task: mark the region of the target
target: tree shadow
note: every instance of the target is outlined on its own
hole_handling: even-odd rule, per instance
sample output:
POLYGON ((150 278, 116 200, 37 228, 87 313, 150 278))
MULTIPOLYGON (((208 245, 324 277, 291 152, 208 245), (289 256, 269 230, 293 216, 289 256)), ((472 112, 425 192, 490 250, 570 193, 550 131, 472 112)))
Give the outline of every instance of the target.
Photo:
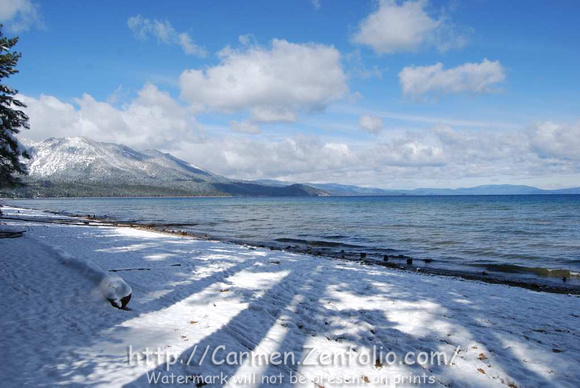
MULTIPOLYGON (((225 345, 227 352, 268 352, 293 353, 297 361, 304 357, 304 347, 309 344, 336 349, 354 344, 360 347, 378 346, 401 355, 408 351, 453 351, 458 344, 474 343, 493 350, 495 354, 486 353, 490 360, 481 364, 492 363, 519 384, 548 386, 554 383, 538 372, 507 345, 504 336, 517 339, 523 329, 486 325, 489 310, 499 315, 504 307, 508 317, 510 302, 505 298, 527 296, 532 292, 495 285, 480 286, 476 283, 425 275, 413 275, 378 267, 364 267, 354 263, 342 263, 332 259, 307 257, 281 252, 243 250, 239 247, 198 240, 165 239, 155 242, 139 237, 111 234, 111 230, 102 229, 88 247, 107 265, 121 265, 125 256, 129 260, 158 255, 156 259, 147 261, 154 268, 149 271, 126 272, 122 275, 134 288, 138 296, 133 302, 131 312, 106 311, 109 330, 102 330, 82 349, 73 349, 47 364, 44 370, 57 371, 62 376, 99 374, 102 362, 117 362, 119 368, 126 368, 126 353, 110 360, 105 354, 88 356, 87 352, 109 342, 121 341, 131 333, 125 323, 172 307, 180 303, 189 303, 192 296, 199 297, 192 310, 209 301, 202 294, 218 283, 226 283, 243 272, 273 277, 285 273, 283 277, 272 286, 259 292, 252 290, 246 294, 247 306, 227 320, 224 325, 181 352, 180 359, 190 361, 190 365, 175 365, 170 372, 183 375, 212 375, 224 373, 230 376, 241 375, 250 371, 260 376, 295 373, 303 373, 304 369, 298 365, 268 365, 253 366, 246 363, 215 365, 206 359, 200 366, 203 349, 225 345), (182 266, 167 269, 159 264, 178 263, 182 266), (190 360, 191 353, 196 346, 198 350, 190 360), (156 292, 163 295, 145 297, 156 292), (274 257, 279 263, 268 263, 274 257)), ((398 367, 397 371, 420 373, 425 372, 440 376, 439 384, 451 385, 455 379, 461 383, 478 385, 481 381, 476 369, 467 377, 453 374, 443 365, 417 366, 406 365, 398 367)), ((130 386, 149 385, 147 373, 143 373, 130 382, 130 386)), ((375 374, 388 373, 388 367, 379 364, 370 368, 375 374)), ((578 340, 575 333, 558 333, 576 344, 578 340)), ((223 296, 224 300, 239 298, 233 286, 231 292, 223 296)), ((168 373, 160 368, 148 372, 168 373)), ((94 384, 107 381, 105 375, 94 384)), ((556 310, 541 306, 543 312, 556 310)), ((567 362, 576 360, 563 354, 567 362)), ((530 319, 531 313, 520 318, 530 319)), ((462 348, 463 354, 472 350, 462 348)))

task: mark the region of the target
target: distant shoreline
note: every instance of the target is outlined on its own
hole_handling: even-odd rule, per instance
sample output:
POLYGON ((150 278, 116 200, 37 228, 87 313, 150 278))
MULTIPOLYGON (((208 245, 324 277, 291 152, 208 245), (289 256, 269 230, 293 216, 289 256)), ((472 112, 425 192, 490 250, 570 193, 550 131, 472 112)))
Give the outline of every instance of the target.
POLYGON ((48 197, 44 196, 40 197, 0 197, 0 201, 3 200, 51 200, 56 199, 60 200, 89 199, 155 199, 165 198, 169 199, 192 198, 250 198, 254 199, 259 198, 307 198, 311 199, 316 198, 404 198, 437 197, 501 197, 526 196, 528 197, 539 196, 543 197, 560 196, 580 196, 580 193, 538 193, 528 194, 523 193, 519 194, 409 194, 377 195, 340 195, 318 196, 246 196, 224 195, 213 195, 167 196, 74 196, 67 197, 63 196, 48 197))

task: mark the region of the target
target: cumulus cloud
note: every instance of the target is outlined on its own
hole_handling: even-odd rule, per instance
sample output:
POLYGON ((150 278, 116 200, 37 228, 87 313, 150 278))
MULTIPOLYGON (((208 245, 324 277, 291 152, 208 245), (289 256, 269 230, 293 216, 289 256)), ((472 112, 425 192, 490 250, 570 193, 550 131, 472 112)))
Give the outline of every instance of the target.
POLYGON ((297 182, 336 182, 367 185, 398 187, 441 184, 448 185, 484 184, 496 179, 511 182, 525 180, 529 182, 543 182, 557 175, 561 182, 569 181, 568 186, 575 186, 574 179, 580 177, 580 166, 578 162, 559 156, 544 160, 530 144, 530 133, 525 129, 515 131, 497 130, 460 130, 447 125, 429 129, 403 131, 371 141, 352 143, 348 140, 299 135, 277 140, 269 140, 262 137, 252 140, 236 137, 209 137, 205 142, 188 145, 182 156, 188 158, 191 162, 223 175, 244 179, 273 178, 297 182))
POLYGON ((157 39, 160 43, 179 45, 186 54, 204 57, 208 54, 203 47, 197 45, 187 33, 181 32, 177 32, 167 20, 147 19, 140 15, 137 15, 129 18, 127 23, 129 28, 133 31, 135 37, 141 40, 146 40, 152 37, 157 39))
POLYGON ((374 185, 382 185, 386 182, 405 185, 404 181, 415 180, 441 179, 454 180, 473 177, 488 178, 496 176, 501 173, 507 176, 518 177, 546 172, 550 169, 541 163, 536 155, 530 152, 523 133, 504 134, 500 131, 483 134, 476 131, 462 131, 448 126, 418 131, 404 131, 386 139, 353 145, 349 141, 301 135, 272 142, 262 138, 249 140, 236 138, 209 138, 206 143, 191 145, 194 150, 191 154, 204 160, 191 160, 193 164, 201 165, 221 174, 247 179, 273 178, 302 182, 334 182, 374 185))
POLYGON ((380 0, 378 9, 360 22, 358 29, 352 38, 353 42, 369 46, 378 54, 389 54, 405 52, 415 52, 424 47, 433 46, 443 52, 455 48, 463 47, 467 42, 467 30, 453 25, 448 18, 442 17, 436 19, 429 15, 426 10, 428 4, 427 0, 411 0, 403 2, 398 2, 394 0, 380 0))
POLYGON ((377 134, 383 129, 384 125, 383 120, 381 117, 370 115, 361 115, 358 121, 359 127, 366 132, 373 134, 377 134))
POLYGON ((529 131, 531 145, 533 149, 540 157, 545 158, 567 159, 571 160, 580 161, 580 123, 573 125, 562 124, 551 122, 545 122, 533 125, 529 131))
MULTIPOLYGON (((368 141, 337 136, 307 136, 303 135, 249 138, 230 133, 227 127, 213 126, 211 132, 205 133, 189 109, 155 86, 148 83, 131 99, 119 108, 86 94, 72 102, 65 102, 53 96, 42 96, 35 98, 19 96, 28 106, 25 111, 30 115, 31 130, 22 131, 22 136, 35 140, 58 136, 85 136, 101 141, 126 144, 137 149, 155 148, 174 155, 216 173, 241 179, 274 178, 300 182, 335 182, 397 187, 432 185, 435 181, 453 185, 465 184, 466 180, 475 184, 489 183, 490 179, 499 178, 509 182, 524 179, 541 182, 559 177, 561 183, 580 179, 580 125, 544 122, 526 128, 466 129, 445 125, 413 130, 395 129, 387 131, 368 141)), ((256 133, 259 127, 249 119, 228 123, 234 131, 256 133)), ((372 128, 378 128, 378 116, 368 115, 372 128)))
POLYGON ((138 92, 138 96, 120 110, 109 103, 98 101, 87 93, 72 103, 64 102, 53 96, 41 95, 38 99, 26 96, 19 96, 28 107, 24 110, 29 116, 32 130, 23 132, 23 136, 38 141, 51 137, 84 136, 100 141, 120 143, 139 148, 158 148, 169 149, 181 141, 191 140, 197 135, 199 126, 193 116, 166 92, 160 91, 155 85, 147 84, 138 92))
POLYGON ((341 64, 339 51, 333 47, 320 44, 296 44, 274 38, 270 47, 263 47, 256 45, 246 46, 239 50, 227 48, 220 52, 221 61, 218 65, 202 70, 193 69, 184 71, 179 78, 181 97, 190 103, 194 109, 227 112, 250 110, 255 121, 290 121, 295 119, 299 111, 314 111, 324 109, 329 103, 344 96, 348 91, 346 80, 341 64))
POLYGON ((38 5, 30 0, 0 0, 0 23, 3 23, 6 27, 8 31, 15 33, 28 30, 32 27, 42 27, 42 21, 41 19, 38 5))
POLYGON ((234 132, 250 134, 257 134, 261 133, 261 131, 259 127, 256 123, 246 120, 240 122, 236 121, 231 121, 230 124, 231 128, 234 132))
POLYGON ((410 97, 417 97, 425 95, 436 95, 455 94, 464 92, 483 93, 493 92, 495 86, 506 78, 505 71, 499 61, 491 61, 485 59, 480 63, 468 63, 449 69, 445 70, 440 62, 431 66, 411 66, 403 68, 399 74, 399 78, 403 94, 410 97))
POLYGON ((192 144, 189 148, 191 154, 204 161, 204 166, 212 166, 210 169, 226 176, 233 176, 243 179, 251 179, 271 177, 305 181, 316 176, 340 174, 344 170, 357 168, 355 152, 345 143, 325 141, 317 137, 298 135, 275 141, 224 137, 207 139, 206 143, 192 144))
POLYGON ((280 108, 271 108, 257 107, 251 109, 252 119, 259 123, 287 122, 293 122, 297 121, 298 117, 296 113, 287 108, 282 107, 280 108))

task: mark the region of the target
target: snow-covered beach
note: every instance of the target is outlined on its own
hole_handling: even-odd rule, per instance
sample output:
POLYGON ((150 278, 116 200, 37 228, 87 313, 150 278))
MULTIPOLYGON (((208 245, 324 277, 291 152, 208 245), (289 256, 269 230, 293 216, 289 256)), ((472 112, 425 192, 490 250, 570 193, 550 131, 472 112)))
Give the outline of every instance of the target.
POLYGON ((182 383, 213 386, 382 386, 432 384, 436 386, 578 386, 580 382, 580 297, 539 292, 520 288, 392 270, 376 266, 172 235, 132 228, 112 226, 30 210, 4 207, 3 228, 26 231, 22 237, 0 240, 2 330, 4 349, 0 368, 4 386, 71 384, 105 386, 149 386, 151 379, 178 386, 182 383), (82 267, 68 265, 65 256, 122 277, 134 291, 128 310, 113 309, 82 267), (156 352, 145 358, 146 351, 156 352))

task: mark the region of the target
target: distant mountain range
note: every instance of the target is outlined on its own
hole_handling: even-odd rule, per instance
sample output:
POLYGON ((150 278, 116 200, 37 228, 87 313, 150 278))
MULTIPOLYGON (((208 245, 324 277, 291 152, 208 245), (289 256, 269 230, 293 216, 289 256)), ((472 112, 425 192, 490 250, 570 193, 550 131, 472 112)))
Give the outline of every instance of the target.
POLYGON ((514 185, 491 185, 468 188, 448 189, 423 188, 411 190, 389 190, 331 183, 324 184, 294 183, 265 179, 253 181, 244 181, 231 179, 211 173, 168 154, 155 150, 137 151, 123 145, 97 142, 83 137, 51 138, 39 143, 29 145, 29 152, 32 156, 28 163, 30 175, 25 179, 27 186, 23 188, 0 191, 0 196, 33 197, 130 196, 348 196, 407 196, 442 195, 515 195, 538 194, 580 194, 580 188, 544 190, 528 186, 514 185))
POLYGON ((97 142, 83 137, 70 137, 66 138, 51 138, 28 147, 32 158, 28 161, 29 175, 25 181, 28 186, 14 190, 4 190, 3 195, 22 197, 136 196, 320 196, 328 194, 322 190, 299 184, 278 185, 273 186, 256 183, 229 179, 201 169, 171 155, 154 150, 137 151, 123 145, 97 142))
MULTIPOLYGON (((545 190, 529 186, 521 185, 485 185, 468 188, 447 189, 429 188, 421 188, 410 190, 391 190, 375 188, 370 188, 351 185, 345 185, 333 183, 324 184, 308 183, 304 185, 322 190, 333 196, 420 196, 443 195, 447 196, 452 195, 528 195, 551 194, 580 194, 580 187, 563 189, 549 190, 545 190)), ((255 182, 274 186, 277 185, 287 185, 287 182, 264 179, 255 181, 255 182)))

